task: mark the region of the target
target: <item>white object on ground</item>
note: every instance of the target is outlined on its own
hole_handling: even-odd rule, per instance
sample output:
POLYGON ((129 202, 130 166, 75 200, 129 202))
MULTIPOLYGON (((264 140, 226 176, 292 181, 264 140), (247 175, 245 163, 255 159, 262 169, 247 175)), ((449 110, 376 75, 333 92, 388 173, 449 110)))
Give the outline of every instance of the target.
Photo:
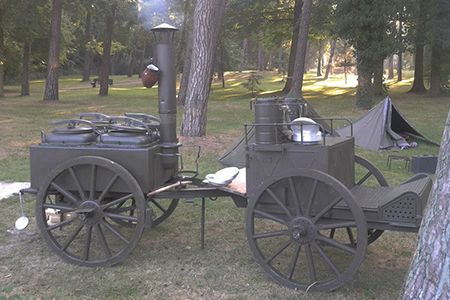
POLYGON ((0 182, 0 200, 11 196, 15 193, 17 193, 22 189, 31 187, 29 182, 0 182))

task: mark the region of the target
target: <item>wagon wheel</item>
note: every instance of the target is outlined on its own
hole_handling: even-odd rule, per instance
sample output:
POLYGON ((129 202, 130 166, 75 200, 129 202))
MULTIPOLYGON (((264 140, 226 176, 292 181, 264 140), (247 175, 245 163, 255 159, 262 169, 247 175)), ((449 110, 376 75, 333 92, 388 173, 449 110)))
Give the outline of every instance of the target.
MULTIPOLYGON (((355 161, 355 171, 360 171, 365 175, 358 176, 355 181, 355 185, 362 185, 364 184, 373 177, 374 181, 372 182, 374 186, 378 186, 389 187, 388 183, 381 172, 369 161, 359 156, 355 155, 354 159, 355 161)), ((382 234, 385 230, 372 229, 368 229, 368 244, 375 242, 382 234)))
MULTIPOLYGON (((354 157, 355 163, 355 185, 366 185, 374 187, 379 186, 383 186, 387 187, 388 184, 382 173, 369 161, 359 156, 355 155, 354 157)), ((347 243, 354 246, 355 242, 353 230, 349 227, 339 229, 334 229, 330 230, 329 237, 334 239, 338 234, 342 240, 346 240, 347 243), (340 231, 342 232, 335 232, 340 231)), ((368 244, 370 244, 377 240, 382 234, 384 230, 373 229, 369 228, 368 231, 368 244)))
POLYGON ((151 209, 152 215, 152 226, 156 226, 160 224, 164 221, 173 213, 179 202, 179 199, 155 199, 153 198, 148 200, 148 203, 151 209))
POLYGON ((66 261, 77 265, 93 267, 111 265, 121 262, 135 248, 143 232, 146 216, 146 206, 144 196, 136 180, 126 169, 114 162, 101 157, 83 156, 63 163, 51 171, 38 193, 36 205, 36 218, 41 234, 52 251, 66 261), (136 226, 122 227, 118 228, 114 222, 132 222, 136 226), (118 208, 119 204, 123 208, 129 208, 133 210, 132 216, 129 210, 118 208), (50 215, 60 215, 56 222, 50 215))
POLYGON ((263 185, 250 201, 246 214, 246 233, 250 248, 256 260, 273 280, 290 288, 315 291, 330 291, 339 287, 351 279, 364 259, 367 245, 367 226, 363 212, 356 202, 351 192, 341 183, 334 178, 322 172, 315 170, 297 169, 277 178, 271 183, 263 185), (331 229, 351 227, 356 228, 356 247, 351 247, 344 243, 327 237, 327 232, 331 229), (336 207, 339 202, 344 202, 348 208, 340 212, 336 207), (331 218, 335 213, 344 213, 342 217, 331 218))
MULTIPOLYGON (((178 205, 179 199, 151 199, 147 200, 147 204, 150 209, 148 210, 150 213, 152 218, 151 226, 154 227, 160 224, 168 218, 173 212, 178 205)), ((116 208, 117 212, 128 211, 130 217, 134 216, 135 210, 134 200, 130 203, 124 204, 126 203, 119 204, 116 208)), ((122 226, 128 227, 135 226, 136 223, 128 220, 114 220, 114 222, 122 226)))

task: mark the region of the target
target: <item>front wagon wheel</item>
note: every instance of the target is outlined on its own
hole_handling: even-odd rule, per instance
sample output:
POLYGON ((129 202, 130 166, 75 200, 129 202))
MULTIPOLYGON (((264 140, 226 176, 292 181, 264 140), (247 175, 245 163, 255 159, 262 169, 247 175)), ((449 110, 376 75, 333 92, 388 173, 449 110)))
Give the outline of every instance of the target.
POLYGON ((36 216, 37 224, 41 234, 51 250, 64 260, 77 265, 93 267, 111 265, 118 263, 125 259, 136 246, 143 232, 146 216, 146 205, 144 195, 134 177, 124 168, 115 162, 101 157, 86 156, 76 158, 60 165, 51 172, 40 189, 37 197, 36 208, 36 216), (135 226, 116 226, 125 222, 133 223, 135 226))
POLYGON ((331 291, 341 286, 352 279, 364 259, 367 245, 367 226, 363 212, 356 202, 352 194, 344 185, 334 178, 322 172, 314 170, 297 169, 273 180, 273 182, 264 185, 251 197, 246 213, 246 233, 248 242, 254 257, 264 270, 273 280, 286 287, 308 291, 331 291), (336 229, 350 227, 356 230, 356 246, 352 247, 347 244, 328 237, 329 229, 336 229), (338 204, 345 203, 348 208, 344 210, 338 208, 338 204))

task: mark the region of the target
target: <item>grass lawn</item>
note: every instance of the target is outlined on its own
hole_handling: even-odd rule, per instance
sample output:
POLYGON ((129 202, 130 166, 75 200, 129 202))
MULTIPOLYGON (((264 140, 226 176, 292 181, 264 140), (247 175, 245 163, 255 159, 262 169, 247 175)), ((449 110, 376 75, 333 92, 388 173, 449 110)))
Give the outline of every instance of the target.
MULTIPOLYGON (((14 230, 14 222, 20 212, 16 196, 0 202, 0 298, 90 298, 213 299, 394 299, 398 297, 416 242, 416 234, 388 232, 368 248, 366 259, 353 281, 333 293, 325 294, 308 294, 283 288, 267 279, 264 273, 254 260, 247 244, 244 231, 244 210, 236 208, 228 198, 221 198, 207 203, 206 250, 200 250, 199 230, 200 202, 188 203, 182 201, 171 217, 155 229, 146 230, 137 248, 122 264, 109 268, 82 268, 64 263, 51 252, 40 237, 34 221, 34 198, 27 195, 25 209, 31 220, 29 228, 20 233, 14 230)), ((81 112, 95 111, 111 115, 121 115, 125 112, 140 112, 157 114, 157 88, 143 89, 137 77, 113 76, 114 82, 108 97, 98 97, 98 88, 91 88, 90 83, 80 83, 77 77, 65 77, 60 80, 60 100, 57 104, 42 103, 44 81, 32 81, 30 97, 19 97, 19 86, 6 86, 6 97, 0 99, 0 181, 29 181, 28 146, 40 142, 41 131, 49 131, 51 120, 70 118, 81 112)), ((227 74, 226 88, 222 89, 218 82, 214 84, 208 106, 208 118, 207 137, 181 140, 185 145, 202 145, 200 169, 202 175, 215 171, 221 167, 216 160, 243 131, 243 124, 254 120, 249 107, 250 93, 241 86, 248 73, 227 74)), ((450 102, 448 97, 432 98, 407 94, 412 80, 405 80, 399 83, 389 82, 389 94, 406 119, 425 135, 436 142, 440 141, 450 102)), ((350 77, 347 86, 339 76, 323 81, 309 74, 305 78, 304 96, 323 117, 333 116, 346 117, 355 120, 365 112, 354 109, 354 95, 355 77, 350 77)), ((395 151, 373 152, 356 149, 358 154, 368 159, 382 171, 390 185, 396 185, 412 175, 399 162, 393 162, 390 170, 386 165, 387 157, 395 151)), ((261 96, 280 90, 284 84, 275 73, 264 73, 261 96)), ((425 154, 438 155, 438 147, 419 143, 419 147, 401 152, 408 156, 425 154)), ((182 113, 178 112, 178 123, 182 113)))

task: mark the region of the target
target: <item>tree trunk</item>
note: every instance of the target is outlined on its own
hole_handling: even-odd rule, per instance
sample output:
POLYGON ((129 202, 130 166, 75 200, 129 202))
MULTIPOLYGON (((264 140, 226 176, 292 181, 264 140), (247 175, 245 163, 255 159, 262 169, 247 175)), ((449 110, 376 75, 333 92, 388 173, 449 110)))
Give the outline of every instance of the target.
POLYGON ((58 71, 59 67, 60 40, 61 36, 61 27, 62 5, 62 0, 52 0, 52 10, 51 29, 48 61, 47 76, 43 100, 46 101, 59 101, 58 71))
POLYGON ((425 93, 426 89, 424 83, 424 45, 422 44, 423 45, 416 44, 415 58, 414 75, 414 79, 412 87, 410 91, 409 92, 420 94, 425 93))
POLYGON ((390 55, 388 59, 388 79, 393 79, 394 77, 394 62, 393 55, 390 55))
POLYGON ((258 47, 257 64, 257 70, 259 71, 263 71, 264 69, 264 49, 262 43, 263 42, 258 42, 258 47))
POLYGON ((441 42, 436 39, 435 40, 432 45, 431 54, 431 73, 430 86, 429 95, 434 97, 437 96, 441 95, 441 56, 442 46, 441 42))
POLYGON ((246 60, 248 48, 248 39, 244 37, 241 52, 241 62, 239 66, 239 72, 242 72, 246 67, 247 60, 246 60))
MULTIPOLYGON (((192 51, 192 38, 193 22, 186 22, 186 26, 183 31, 185 35, 186 46, 184 48, 184 56, 182 74, 180 83, 180 87, 178 93, 177 101, 177 105, 181 106, 185 106, 187 88, 189 81, 189 76, 191 63, 192 51)), ((184 13, 186 13, 185 20, 193 20, 194 9, 190 9, 184 13)), ((191 1, 186 1, 186 5, 188 3, 193 4, 189 2, 191 1)), ((195 3, 194 6, 195 9, 195 3)), ((191 8, 191 6, 188 7, 191 8)))
POLYGON ((84 38, 84 58, 83 65, 82 82, 85 82, 90 80, 90 72, 92 59, 92 55, 91 51, 87 48, 87 44, 91 41, 91 11, 89 7, 87 10, 86 16, 86 20, 84 38))
POLYGON ((144 39, 144 41, 143 48, 140 56, 138 64, 139 64, 139 69, 138 78, 141 78, 142 73, 146 66, 144 66, 145 57, 146 51, 146 43, 144 39))
POLYGON ((385 93, 383 83, 383 59, 380 59, 380 62, 376 67, 374 71, 373 89, 375 97, 376 96, 385 96, 385 93))
POLYGON ((223 42, 221 39, 217 48, 218 63, 217 66, 218 79, 221 80, 222 86, 222 88, 225 88, 225 79, 224 74, 225 70, 224 55, 224 47, 223 42))
POLYGON ((0 97, 4 97, 4 81, 5 65, 6 61, 5 56, 4 37, 3 22, 3 15, 4 11, 1 6, 0 9, 0 97))
POLYGON ((4 66, 4 62, 0 57, 0 97, 4 97, 4 66))
POLYGON ((323 42, 320 40, 318 44, 318 53, 317 66, 317 70, 316 75, 317 77, 321 77, 322 75, 322 61, 323 55, 322 50, 323 46, 323 42))
POLYGON ((209 94, 209 81, 211 77, 213 57, 216 48, 221 25, 222 25, 223 13, 225 9, 225 0, 198 0, 195 8, 194 17, 192 47, 192 60, 190 69, 189 78, 195 78, 195 80, 190 80, 187 88, 185 108, 181 130, 181 135, 186 136, 202 136, 206 134, 207 106, 207 101, 209 94))
POLYGON ((273 65, 274 57, 273 50, 269 50, 269 51, 266 56, 266 60, 265 67, 266 65, 266 70, 271 70, 269 71, 273 70, 273 65))
POLYGON ((443 134, 436 173, 436 179, 431 192, 431 195, 427 203, 419 232, 418 243, 414 256, 411 262, 405 285, 403 291, 402 300, 416 299, 450 299, 450 282, 449 278, 450 270, 450 241, 449 237, 450 229, 450 205, 447 204, 450 197, 450 162, 448 158, 450 151, 450 112, 449 112, 443 134))
POLYGON ((287 93, 291 90, 292 84, 292 77, 294 69, 295 59, 297 51, 298 40, 300 25, 302 9, 303 1, 301 0, 296 0, 294 8, 294 14, 292 34, 292 40, 290 50, 289 58, 287 75, 287 79, 284 87, 281 93, 287 93))
POLYGON ((192 59, 192 30, 189 31, 187 42, 185 56, 183 66, 183 70, 180 85, 179 91, 177 99, 177 104, 181 106, 184 106, 186 102, 186 95, 187 89, 189 82, 189 77, 192 59))
POLYGON ((25 41, 23 47, 22 71, 21 97, 22 96, 29 96, 30 94, 29 78, 31 62, 30 63, 31 48, 31 44, 29 41, 25 41))
POLYGON ((424 83, 424 57, 425 35, 425 28, 424 28, 426 21, 426 7, 427 3, 423 0, 419 1, 419 14, 417 18, 416 27, 415 47, 414 66, 414 79, 412 87, 409 92, 418 94, 425 93, 426 89, 424 83))
POLYGON ((402 52, 400 50, 397 55, 398 55, 397 70, 397 81, 402 81, 402 60, 403 60, 402 56, 402 52))
POLYGON ((397 70, 397 81, 400 82, 402 81, 402 69, 403 65, 402 62, 403 58, 402 57, 403 47, 402 43, 403 43, 402 31, 403 27, 403 16, 401 11, 399 19, 398 35, 399 39, 399 47, 397 55, 398 55, 397 70))
POLYGON ((333 62, 334 55, 336 46, 336 39, 335 39, 331 41, 330 49, 330 53, 328 61, 324 78, 326 80, 328 79, 330 74, 333 62))
POLYGON ((100 83, 99 96, 107 96, 109 87, 109 77, 111 66, 111 49, 114 25, 117 7, 117 4, 113 3, 110 11, 106 14, 105 25, 105 33, 103 44, 102 64, 100 69, 99 80, 100 83))
MULTIPOLYGON (((193 10, 195 7, 195 1, 184 0, 183 9, 183 23, 181 29, 181 33, 180 42, 178 47, 177 58, 177 62, 183 62, 183 66, 179 66, 178 69, 180 68, 184 68, 184 60, 186 57, 186 46, 189 42, 191 35, 192 28, 193 10)), ((185 71, 182 69, 178 70, 181 74, 185 71)))
POLYGON ((301 98, 302 96, 303 77, 305 69, 306 52, 307 46, 310 16, 311 12, 312 0, 304 0, 303 3, 301 15, 300 29, 299 30, 297 47, 296 51, 294 69, 292 77, 292 85, 290 90, 287 96, 294 98, 301 98))
POLYGON ((356 106, 361 109, 367 109, 371 108, 374 99, 372 83, 371 80, 372 76, 372 72, 370 66, 367 62, 368 60, 363 58, 357 54, 357 60, 358 84, 356 90, 356 106))
POLYGON ((130 54, 129 64, 127 70, 127 77, 132 77, 132 76, 134 72, 136 59, 135 58, 135 51, 132 51, 130 54))

